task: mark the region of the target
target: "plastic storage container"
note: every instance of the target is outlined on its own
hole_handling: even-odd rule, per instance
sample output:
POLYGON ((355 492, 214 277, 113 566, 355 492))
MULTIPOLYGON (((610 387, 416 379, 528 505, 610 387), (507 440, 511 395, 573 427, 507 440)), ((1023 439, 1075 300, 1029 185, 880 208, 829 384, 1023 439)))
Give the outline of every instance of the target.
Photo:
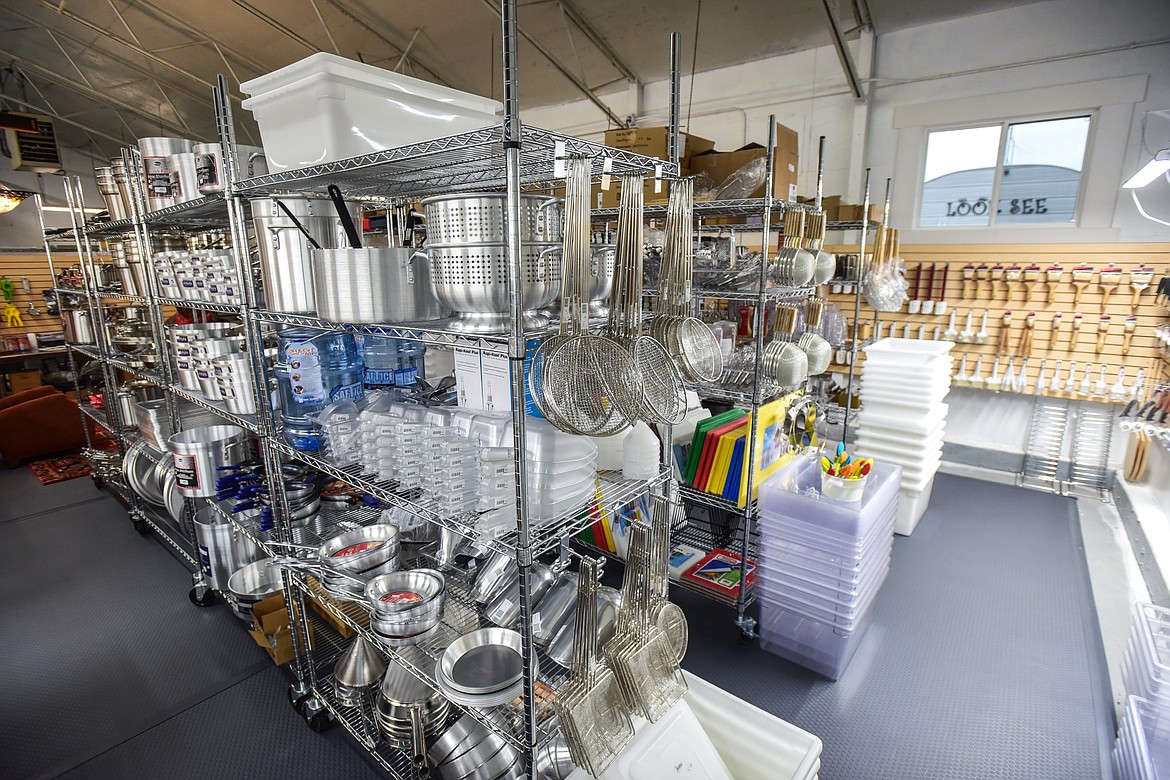
POLYGON ((285 67, 241 84, 241 91, 250 95, 241 105, 252 112, 259 126, 269 170, 275 172, 348 158, 494 125, 502 107, 499 102, 326 53, 318 53, 285 67))
POLYGON ((343 399, 357 400, 363 397, 363 364, 352 334, 320 331, 302 328, 290 328, 280 332, 278 359, 274 367, 280 395, 284 438, 292 447, 307 451, 317 451, 322 443, 317 426, 313 419, 326 406, 343 399))
POLYGON ((869 623, 863 620, 855 630, 831 626, 825 623, 761 601, 760 610, 760 645, 765 651, 786 659, 833 680, 839 679, 856 653, 867 631, 869 623))

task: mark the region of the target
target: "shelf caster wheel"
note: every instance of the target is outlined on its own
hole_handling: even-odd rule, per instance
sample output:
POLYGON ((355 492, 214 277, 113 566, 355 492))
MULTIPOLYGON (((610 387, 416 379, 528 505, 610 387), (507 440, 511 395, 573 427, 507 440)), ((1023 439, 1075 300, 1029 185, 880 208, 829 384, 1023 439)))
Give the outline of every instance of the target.
POLYGON ((94 484, 96 489, 101 490, 104 488, 104 480, 99 476, 95 474, 91 474, 91 478, 94 484))
POLYGON ((215 593, 211 588, 195 586, 190 589, 188 596, 192 604, 199 607, 206 607, 214 604, 216 599, 215 593))
POLYGON ((317 733, 321 733, 327 729, 332 725, 333 721, 329 711, 321 710, 306 718, 307 722, 311 730, 317 733))
POLYGON ((738 634, 738 638, 737 640, 739 645, 749 645, 753 643, 758 636, 753 632, 749 632, 739 628, 738 634))
POLYGON ((133 528, 141 535, 145 535, 149 533, 150 529, 149 525, 143 520, 136 517, 133 521, 133 528))
POLYGON ((297 713, 304 716, 304 710, 306 702, 310 699, 311 695, 309 691, 298 690, 298 686, 294 685, 288 688, 287 693, 290 704, 297 713))

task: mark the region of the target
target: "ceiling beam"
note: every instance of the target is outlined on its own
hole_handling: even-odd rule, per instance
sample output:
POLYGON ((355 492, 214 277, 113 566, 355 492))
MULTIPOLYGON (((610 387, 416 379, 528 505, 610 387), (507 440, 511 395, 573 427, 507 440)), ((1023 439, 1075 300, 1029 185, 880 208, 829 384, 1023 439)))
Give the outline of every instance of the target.
POLYGON ((823 5, 835 48, 851 92, 856 102, 861 103, 866 102, 866 94, 847 42, 829 0, 822 0, 823 5))
POLYGON ((19 62, 22 70, 30 70, 36 73, 42 78, 57 84, 93 101, 133 114, 152 124, 175 133, 181 137, 185 132, 181 126, 154 115, 137 106, 106 94, 85 85, 62 76, 49 69, 32 62, 25 60, 10 52, 0 50, 0 56, 19 62))
MULTIPOLYGON (((148 0, 127 0, 131 6, 143 9, 158 20, 170 26, 177 31, 183 31, 199 40, 205 41, 230 55, 240 63, 247 66, 259 75, 269 72, 272 68, 253 59, 248 55, 223 43, 218 43, 209 37, 208 33, 185 21, 148 0)), ((49 2, 51 6, 55 7, 55 3, 49 2)), ((47 0, 39 0, 44 4, 47 0)))
MULTIPOLYGON (((548 49, 522 26, 517 25, 517 29, 520 35, 532 45, 559 73, 567 79, 604 113, 615 126, 620 127, 624 126, 624 121, 617 116, 613 111, 592 89, 557 60, 548 49)), ((481 0, 498 18, 502 18, 502 11, 499 4, 496 0, 481 0)))
POLYGON ((873 21, 867 0, 852 0, 852 5, 858 27, 864 29, 872 29, 873 25, 873 21))
POLYGON ((569 0, 558 0, 558 4, 569 18, 589 40, 627 80, 642 83, 641 79, 633 71, 617 54, 610 45, 583 16, 569 0))
POLYGON ((246 0, 231 0, 235 5, 246 11, 277 31, 314 53, 322 51, 317 45, 292 30, 246 0))
MULTIPOLYGON (((405 48, 391 40, 370 22, 339 0, 325 0, 328 4, 348 19, 356 24, 394 50, 394 54, 404 54, 410 49, 409 45, 405 48)), ((445 86, 452 86, 451 82, 415 56, 412 55, 409 60, 426 71, 439 83, 445 86)))
POLYGON ((48 8, 58 15, 75 22, 100 35, 107 40, 112 41, 136 53, 170 69, 199 84, 212 88, 214 84, 168 59, 148 50, 134 42, 116 35, 96 24, 58 5, 50 0, 37 0, 41 5, 48 8))

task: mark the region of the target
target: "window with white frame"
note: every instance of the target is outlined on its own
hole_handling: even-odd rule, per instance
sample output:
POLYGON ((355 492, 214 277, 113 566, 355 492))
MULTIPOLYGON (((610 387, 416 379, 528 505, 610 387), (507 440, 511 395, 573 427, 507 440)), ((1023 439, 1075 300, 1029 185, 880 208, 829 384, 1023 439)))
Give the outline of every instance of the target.
POLYGON ((992 123, 969 127, 929 131, 918 214, 918 227, 979 227, 1040 224, 1075 224, 1091 118, 1087 115, 1028 121, 992 123))

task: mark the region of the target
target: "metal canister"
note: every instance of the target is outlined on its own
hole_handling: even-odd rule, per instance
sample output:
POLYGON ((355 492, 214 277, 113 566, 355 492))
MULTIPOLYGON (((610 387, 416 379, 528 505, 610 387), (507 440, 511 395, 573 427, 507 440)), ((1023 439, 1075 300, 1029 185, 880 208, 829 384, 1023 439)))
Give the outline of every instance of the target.
MULTIPOLYGON (((293 313, 311 313, 316 311, 313 270, 309 244, 295 224, 277 207, 277 199, 268 198, 251 201, 253 224, 259 251, 265 297, 268 308, 274 311, 293 313)), ((333 205, 329 199, 302 195, 291 195, 278 198, 323 248, 335 248, 348 245, 333 205)), ((358 208, 357 202, 347 202, 348 211, 357 220, 358 208)))
POLYGON ((138 139, 139 150, 142 156, 147 206, 148 211, 154 211, 174 205, 176 201, 170 170, 170 155, 193 151, 194 142, 186 139, 163 137, 148 137, 138 139))
POLYGON ((217 478, 221 467, 239 464, 248 458, 247 436, 244 429, 233 425, 214 425, 197 427, 174 434, 167 441, 174 462, 176 484, 183 495, 189 497, 211 497, 215 495, 217 478))
POLYGON ((198 188, 195 157, 194 152, 180 152, 182 153, 168 155, 168 164, 173 194, 176 203, 182 203, 202 197, 198 188))
POLYGON ((262 557, 262 551, 232 524, 216 507, 206 506, 194 515, 195 532, 201 570, 209 585, 216 590, 226 591, 232 574, 243 566, 262 557))

